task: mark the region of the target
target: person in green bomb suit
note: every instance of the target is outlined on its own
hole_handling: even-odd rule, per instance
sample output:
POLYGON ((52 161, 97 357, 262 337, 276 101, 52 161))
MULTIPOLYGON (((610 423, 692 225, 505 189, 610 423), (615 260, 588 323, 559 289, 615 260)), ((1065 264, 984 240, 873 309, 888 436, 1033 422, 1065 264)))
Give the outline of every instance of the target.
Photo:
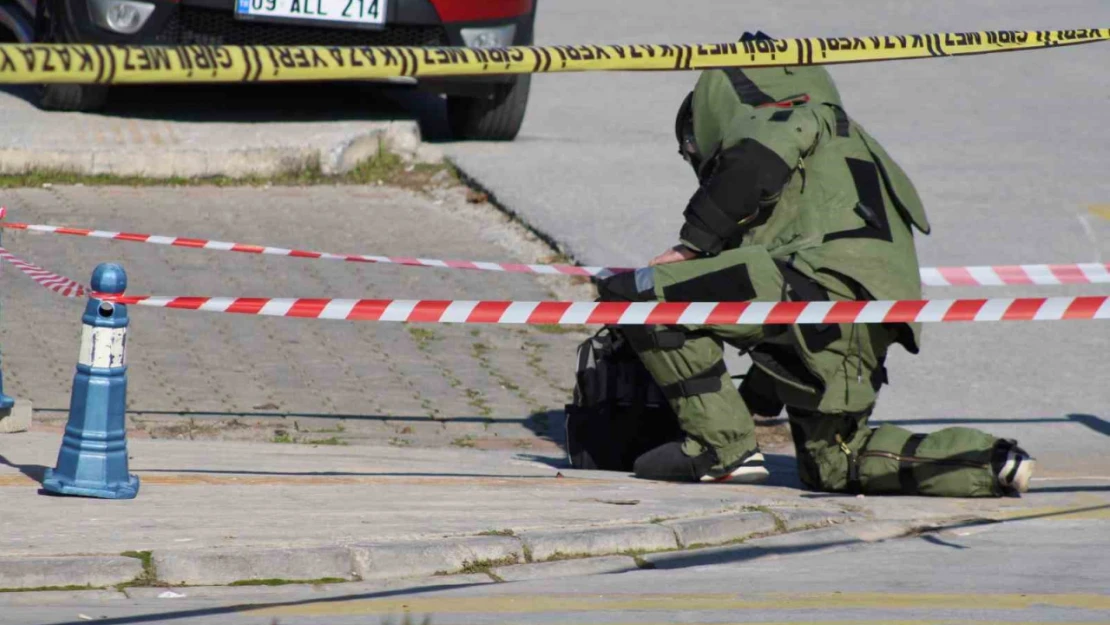
MULTIPOLYGON (((693 167, 701 184, 685 210, 679 245, 655 258, 649 267, 600 281, 601 299, 608 301, 811 301, 921 299, 921 285, 912 229, 930 233, 923 205, 909 177, 878 143, 845 112, 833 81, 823 67, 705 70, 678 113, 676 132, 681 154, 693 167)), ((822 491, 976 497, 1012 495, 1027 491, 1035 461, 1013 441, 968 428, 950 427, 925 436, 887 423, 872 429, 868 424, 880 387, 887 382, 885 355, 895 342, 916 355, 921 331, 918 324, 818 325, 627 326, 620 329, 663 390, 686 437, 643 453, 633 465, 637 477, 654 480, 760 482, 768 476, 754 433, 753 414, 775 416, 786 408, 803 484, 822 491), (753 363, 737 392, 723 363, 725 342, 749 354, 753 363)))

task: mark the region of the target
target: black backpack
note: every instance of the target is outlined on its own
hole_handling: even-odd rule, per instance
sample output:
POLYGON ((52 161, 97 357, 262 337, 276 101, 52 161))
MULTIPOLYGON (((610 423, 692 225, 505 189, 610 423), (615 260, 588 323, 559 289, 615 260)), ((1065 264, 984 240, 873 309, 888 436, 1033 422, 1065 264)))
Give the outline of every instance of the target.
POLYGON ((617 328, 606 327, 579 346, 577 353, 577 369, 573 403, 566 406, 566 441, 569 460, 573 468, 630 472, 637 457, 656 447, 683 437, 677 418, 657 384, 617 328))

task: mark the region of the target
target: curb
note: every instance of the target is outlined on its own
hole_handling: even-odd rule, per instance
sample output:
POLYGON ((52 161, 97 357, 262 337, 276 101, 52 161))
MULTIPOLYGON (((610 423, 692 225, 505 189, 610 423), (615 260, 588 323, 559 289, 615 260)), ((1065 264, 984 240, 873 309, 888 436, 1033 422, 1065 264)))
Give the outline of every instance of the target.
POLYGON ((49 588, 102 587, 124 584, 141 577, 144 571, 142 562, 137 558, 113 555, 109 556, 59 556, 37 557, 8 557, 0 559, 0 588, 21 589, 49 588))
POLYGON ((32 171, 58 171, 80 175, 107 175, 155 178, 189 178, 222 176, 232 178, 267 177, 300 171, 317 165, 325 176, 346 174, 361 162, 376 154, 382 145, 406 160, 434 163, 442 159, 442 150, 423 144, 418 124, 412 121, 368 122, 365 130, 338 143, 309 143, 217 149, 182 146, 140 147, 115 146, 110 149, 80 149, 70 150, 0 147, 0 174, 22 174, 32 171))
POLYGON ((33 415, 33 411, 31 402, 27 400, 17 399, 15 404, 12 408, 0 410, 0 434, 24 432, 31 428, 33 415))
MULTIPOLYGON (((861 515, 838 509, 814 510, 782 507, 727 513, 697 518, 575 529, 531 530, 509 535, 452 537, 391 543, 370 543, 330 546, 273 548, 153 550, 147 567, 141 558, 110 555, 0 557, 0 589, 93 588, 126 585, 216 586, 262 580, 279 580, 283 582, 330 582, 372 580, 479 573, 498 581, 617 572, 653 566, 703 547, 731 545, 766 536, 789 540, 786 532, 824 526, 842 531, 842 525, 865 519, 861 515)), ((881 537, 904 534, 908 528, 889 524, 872 533, 881 537)))

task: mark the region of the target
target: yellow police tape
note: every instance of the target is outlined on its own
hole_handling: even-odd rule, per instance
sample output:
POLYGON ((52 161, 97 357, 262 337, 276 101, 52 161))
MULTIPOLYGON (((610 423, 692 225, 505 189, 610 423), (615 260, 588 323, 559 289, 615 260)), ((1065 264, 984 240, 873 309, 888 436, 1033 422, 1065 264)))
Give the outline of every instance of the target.
POLYGON ((971 55, 1082 44, 1110 40, 1110 29, 1090 29, 1043 31, 995 31, 891 36, 755 40, 716 44, 620 45, 580 45, 479 49, 467 48, 278 46, 125 46, 46 44, 0 44, 0 84, 28 83, 124 84, 128 83, 245 82, 387 79, 401 77, 438 77, 474 75, 633 70, 694 70, 727 67, 818 65, 971 55))

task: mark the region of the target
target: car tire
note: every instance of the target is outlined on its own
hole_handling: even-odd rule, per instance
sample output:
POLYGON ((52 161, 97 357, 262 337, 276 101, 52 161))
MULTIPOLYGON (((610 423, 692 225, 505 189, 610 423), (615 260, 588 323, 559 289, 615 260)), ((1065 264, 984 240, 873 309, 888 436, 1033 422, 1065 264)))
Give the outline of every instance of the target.
POLYGON ((511 82, 494 85, 488 97, 447 96, 447 121, 454 138, 459 140, 510 141, 516 137, 522 125, 530 92, 531 75, 514 76, 511 82))
POLYGON ((47 84, 40 87, 39 107, 45 110, 66 111, 94 111, 102 109, 106 105, 109 87, 102 85, 62 84, 47 84))
MULTIPOLYGON (((44 110, 67 111, 94 111, 102 109, 106 105, 108 94, 108 85, 68 84, 45 84, 39 86, 38 95, 39 107, 44 110)), ((65 4, 60 1, 48 3, 44 0, 40 0, 40 12, 35 18, 37 24, 40 19, 46 28, 39 43, 68 43, 73 38, 66 36, 66 27, 60 20, 64 19, 61 15, 55 20, 52 13, 65 4)))

